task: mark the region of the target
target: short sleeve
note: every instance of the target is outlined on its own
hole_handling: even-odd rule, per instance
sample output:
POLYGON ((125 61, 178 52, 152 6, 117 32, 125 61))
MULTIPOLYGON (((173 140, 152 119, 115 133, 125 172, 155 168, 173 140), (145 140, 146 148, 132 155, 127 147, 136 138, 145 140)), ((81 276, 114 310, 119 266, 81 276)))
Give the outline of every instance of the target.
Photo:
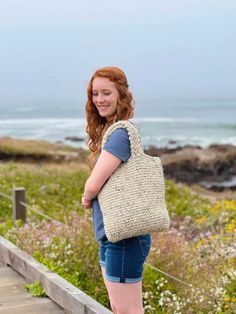
POLYGON ((124 162, 126 162, 129 158, 131 156, 130 143, 128 132, 125 128, 118 128, 111 134, 104 146, 103 149, 109 152, 114 155, 120 159, 124 162))

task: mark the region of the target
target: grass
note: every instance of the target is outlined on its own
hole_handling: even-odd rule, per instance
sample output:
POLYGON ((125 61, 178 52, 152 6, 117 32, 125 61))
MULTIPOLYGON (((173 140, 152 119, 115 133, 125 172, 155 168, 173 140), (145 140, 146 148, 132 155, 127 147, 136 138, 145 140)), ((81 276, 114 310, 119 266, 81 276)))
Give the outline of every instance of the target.
MULTIPOLYGON (((39 164, 15 163, 11 162, 2 164, 0 168, 0 180, 1 192, 11 196, 12 189, 18 187, 24 187, 26 190, 26 201, 28 205, 42 211, 55 219, 62 220, 65 215, 69 213, 73 209, 81 213, 82 209, 80 201, 85 181, 88 175, 88 169, 80 164, 73 163, 67 164, 55 164, 51 165, 47 164, 43 165, 39 164)), ((0 204, 1 219, 7 220, 12 214, 12 205, 10 201, 2 197, 0 204)))
POLYGON ((36 154, 42 154, 51 153, 49 152, 55 153, 59 151, 74 152, 78 151, 76 150, 78 149, 62 144, 55 144, 44 141, 27 140, 10 138, 11 137, 1 137, 0 140, 0 151, 3 152, 9 153, 36 154))
MULTIPOLYGON (((42 164, 19 163, 9 162, 1 165, 0 170, 0 181, 1 191, 6 194, 11 195, 13 188, 22 187, 26 188, 26 200, 29 205, 41 210, 48 215, 53 217, 59 220, 63 220, 63 217, 73 209, 79 212, 83 212, 80 201, 86 179, 89 173, 87 167, 80 163, 42 164)), ((192 194, 189 187, 179 188, 172 180, 166 180, 166 193, 169 212, 178 216, 184 215, 197 216, 202 215, 209 202, 205 199, 195 194, 192 194)), ((6 219, 11 216, 12 209, 12 205, 7 199, 2 199, 0 205, 1 215, 2 219, 6 219)))
POLYGON ((30 292, 33 296, 38 297, 46 297, 46 293, 42 286, 40 282, 36 281, 37 282, 34 282, 30 284, 24 284, 25 289, 30 292))
POLYGON ((85 150, 78 148, 74 148, 70 146, 58 143, 59 144, 55 144, 44 141, 25 140, 21 139, 15 139, 8 137, 0 137, 0 159, 5 160, 12 160, 16 161, 23 160, 32 160, 48 162, 51 161, 58 162, 66 160, 74 160, 79 161, 84 163, 87 157, 87 153, 85 150))

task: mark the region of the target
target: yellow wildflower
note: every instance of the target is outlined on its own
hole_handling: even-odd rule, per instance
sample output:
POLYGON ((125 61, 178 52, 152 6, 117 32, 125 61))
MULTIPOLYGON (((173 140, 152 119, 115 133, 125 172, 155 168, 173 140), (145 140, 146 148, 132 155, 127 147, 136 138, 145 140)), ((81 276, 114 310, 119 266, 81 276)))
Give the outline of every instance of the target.
POLYGON ((203 224, 207 219, 207 217, 206 216, 202 216, 202 217, 196 219, 195 222, 198 224, 203 224))
POLYGON ((226 200, 224 201, 224 205, 227 209, 231 209, 236 210, 236 201, 232 200, 226 200))

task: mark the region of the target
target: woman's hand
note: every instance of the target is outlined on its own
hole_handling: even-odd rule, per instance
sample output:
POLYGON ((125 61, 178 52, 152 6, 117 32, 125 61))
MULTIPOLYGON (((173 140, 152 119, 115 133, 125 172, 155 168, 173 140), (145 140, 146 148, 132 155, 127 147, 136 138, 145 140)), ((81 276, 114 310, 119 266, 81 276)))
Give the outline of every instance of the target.
POLYGON ((82 204, 84 208, 88 209, 92 207, 92 203, 89 199, 88 201, 83 195, 82 198, 82 204))

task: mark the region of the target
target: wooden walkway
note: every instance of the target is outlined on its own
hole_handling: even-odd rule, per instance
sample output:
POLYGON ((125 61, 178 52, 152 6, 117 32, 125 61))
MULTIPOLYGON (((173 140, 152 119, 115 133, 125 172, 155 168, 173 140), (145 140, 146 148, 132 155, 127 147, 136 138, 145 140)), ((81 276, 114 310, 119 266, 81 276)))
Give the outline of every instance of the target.
POLYGON ((26 314, 36 313, 51 314, 61 313, 72 314, 110 314, 113 313, 79 289, 55 273, 50 270, 44 265, 35 260, 32 256, 23 251, 14 244, 0 235, 0 261, 4 264, 0 268, 0 314, 26 314), (34 282, 36 281, 40 281, 49 298, 36 298, 26 291, 22 285, 23 282, 34 282), (10 265, 10 267, 6 267, 6 265, 10 265))
POLYGON ((25 289, 23 285, 26 282, 24 278, 12 268, 8 266, 5 266, 0 260, 0 314, 49 314, 61 314, 66 312, 53 301, 47 297, 42 298, 34 297, 28 292, 25 289))

